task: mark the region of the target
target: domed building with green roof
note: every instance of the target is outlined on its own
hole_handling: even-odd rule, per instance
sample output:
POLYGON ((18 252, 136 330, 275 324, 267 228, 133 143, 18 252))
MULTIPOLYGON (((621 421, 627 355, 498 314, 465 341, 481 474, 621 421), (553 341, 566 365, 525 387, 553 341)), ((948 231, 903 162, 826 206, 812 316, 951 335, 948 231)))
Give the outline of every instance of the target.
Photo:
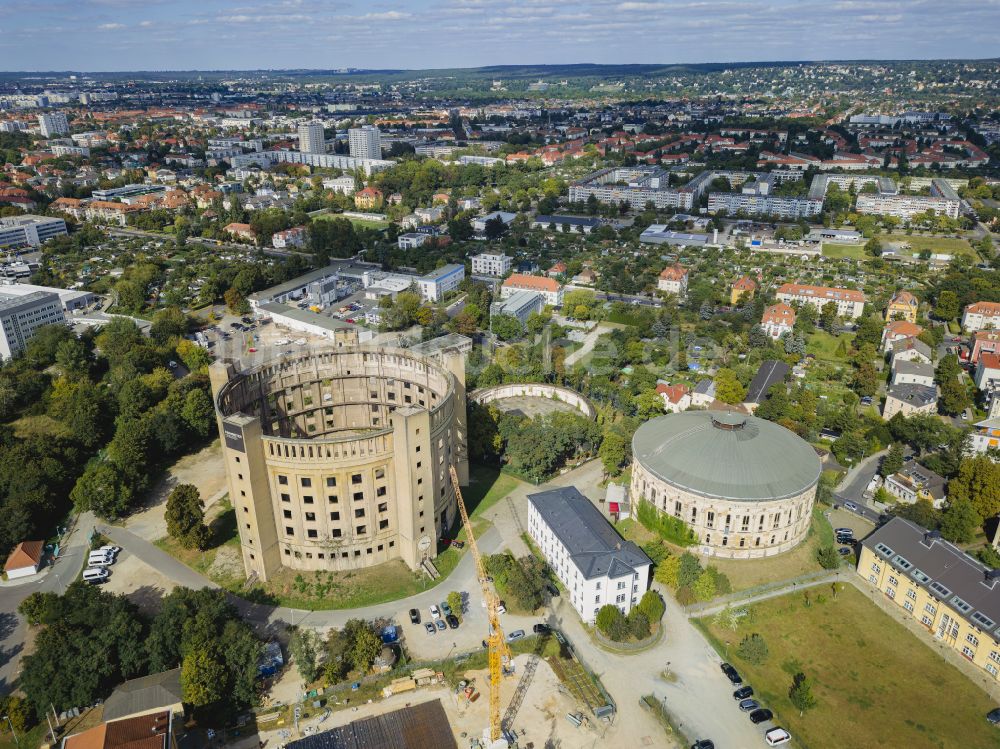
POLYGON ((630 491, 632 502, 649 501, 658 511, 683 520, 698 537, 697 551, 705 555, 747 560, 775 555, 793 548, 807 536, 822 464, 813 448, 794 433, 775 423, 742 413, 710 410, 682 412, 652 419, 639 427, 632 440, 633 458, 630 491))

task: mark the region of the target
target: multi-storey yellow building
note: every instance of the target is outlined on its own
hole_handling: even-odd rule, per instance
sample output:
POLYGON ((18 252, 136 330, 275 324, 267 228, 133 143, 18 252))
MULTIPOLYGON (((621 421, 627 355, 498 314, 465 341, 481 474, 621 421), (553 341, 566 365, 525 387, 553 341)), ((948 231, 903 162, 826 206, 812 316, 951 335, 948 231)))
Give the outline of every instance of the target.
POLYGON ((862 541, 857 572, 894 603, 922 624, 934 639, 947 644, 995 679, 1000 672, 1000 570, 991 570, 942 538, 938 532, 930 531, 901 518, 894 518, 862 541))
POLYGON ((898 291, 889 302, 886 311, 885 319, 888 321, 897 320, 904 320, 910 323, 916 323, 919 303, 916 297, 908 291, 898 291))

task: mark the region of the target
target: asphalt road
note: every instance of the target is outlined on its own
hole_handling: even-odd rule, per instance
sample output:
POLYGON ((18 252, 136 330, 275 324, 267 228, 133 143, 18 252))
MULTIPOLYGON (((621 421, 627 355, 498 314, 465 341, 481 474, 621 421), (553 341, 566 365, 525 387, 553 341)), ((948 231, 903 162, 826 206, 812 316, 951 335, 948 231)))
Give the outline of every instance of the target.
POLYGON ((26 623, 17 612, 17 608, 25 598, 35 591, 62 593, 77 577, 82 569, 89 546, 89 536, 95 520, 89 512, 79 516, 75 529, 66 539, 60 556, 43 576, 20 584, 7 584, 0 587, 0 694, 6 694, 16 685, 25 643, 28 633, 26 623))

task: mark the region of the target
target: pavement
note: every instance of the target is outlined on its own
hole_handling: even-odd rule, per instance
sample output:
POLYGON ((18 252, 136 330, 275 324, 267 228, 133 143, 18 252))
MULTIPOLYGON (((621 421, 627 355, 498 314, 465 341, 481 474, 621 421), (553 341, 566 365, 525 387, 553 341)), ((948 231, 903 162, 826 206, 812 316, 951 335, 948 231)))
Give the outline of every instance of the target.
POLYGON ((76 579, 84 565, 89 548, 89 536, 94 524, 94 516, 88 512, 80 515, 73 530, 63 540, 59 557, 47 568, 22 584, 11 583, 0 587, 0 694, 7 694, 16 686, 24 650, 29 641, 30 633, 26 623, 17 610, 23 600, 35 592, 45 592, 64 593, 69 584, 76 579))

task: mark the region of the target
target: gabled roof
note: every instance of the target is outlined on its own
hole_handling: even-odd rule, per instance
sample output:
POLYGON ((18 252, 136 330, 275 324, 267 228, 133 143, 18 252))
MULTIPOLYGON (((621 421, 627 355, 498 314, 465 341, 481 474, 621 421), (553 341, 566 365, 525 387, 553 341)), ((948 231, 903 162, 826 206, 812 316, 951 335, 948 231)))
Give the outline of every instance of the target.
POLYGON ((29 567, 35 567, 41 562, 43 551, 44 541, 23 541, 18 544, 7 558, 4 567, 6 571, 19 569, 23 569, 29 567))
POLYGON ((182 696, 180 680, 180 667, 171 670, 126 681, 115 689, 105 702, 103 717, 106 722, 173 706, 182 702, 182 696))
POLYGON ((66 737, 63 742, 63 749, 169 749, 170 744, 169 739, 171 714, 169 710, 103 723, 86 731, 66 737))
POLYGON ((534 291, 557 292, 560 287, 559 283, 554 279, 540 276, 536 276, 524 274, 513 274, 504 281, 503 286, 508 288, 525 289, 534 291))
POLYGON ((824 299, 832 301, 845 300, 853 302, 865 302, 865 295, 860 291, 849 289, 833 287, 825 287, 792 283, 787 283, 780 286, 777 290, 776 294, 787 294, 793 296, 802 296, 819 299, 824 299))
POLYGON ((885 326, 884 333, 884 337, 898 337, 911 338, 919 335, 924 331, 923 327, 904 320, 895 320, 890 322, 885 326))
POLYGON ((636 568, 651 564, 649 557, 633 542, 625 540, 618 534, 593 503, 574 487, 561 487, 527 496, 529 501, 566 549, 571 559, 585 579, 594 579, 600 577, 619 577, 635 573, 636 568))

